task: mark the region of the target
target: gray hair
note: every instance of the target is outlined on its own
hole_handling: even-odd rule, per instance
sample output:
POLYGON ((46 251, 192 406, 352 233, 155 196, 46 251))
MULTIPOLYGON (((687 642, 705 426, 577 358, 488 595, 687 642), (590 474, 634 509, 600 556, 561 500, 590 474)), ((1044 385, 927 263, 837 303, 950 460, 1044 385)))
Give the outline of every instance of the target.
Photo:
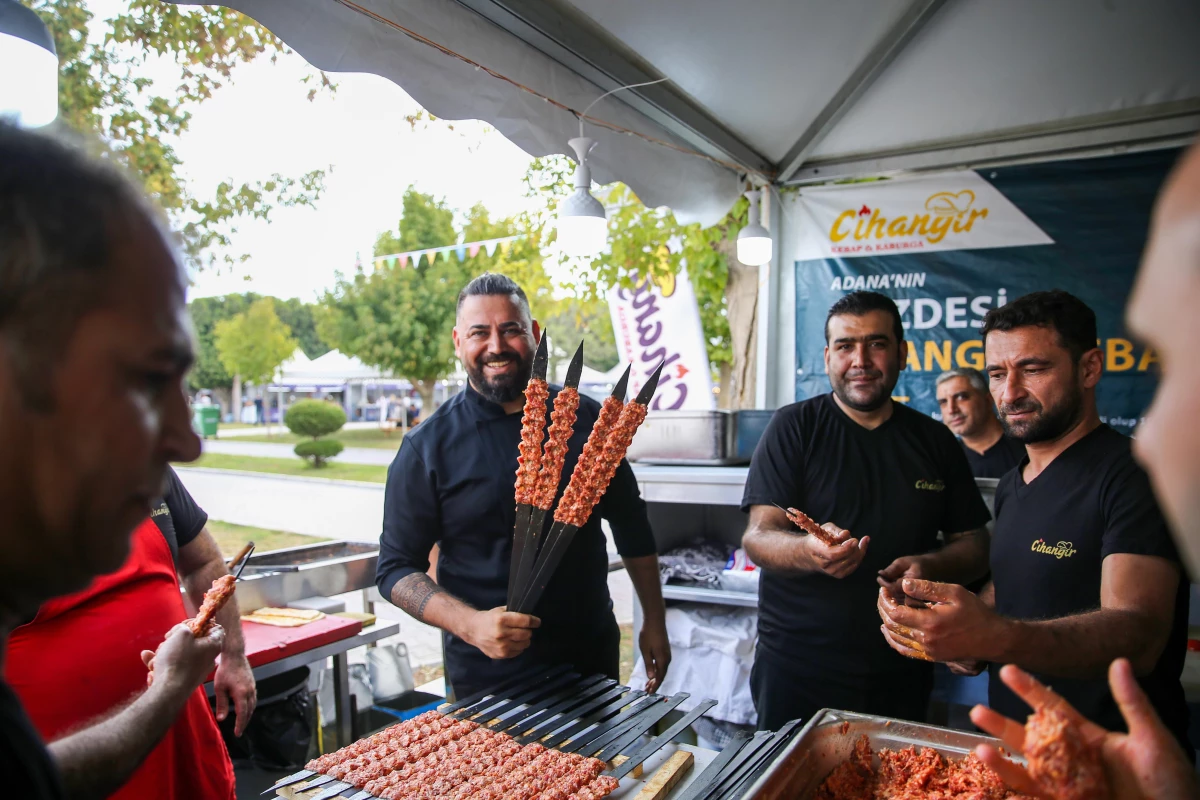
POLYGON ((989 394, 988 382, 983 373, 976 369, 964 367, 949 370, 940 374, 936 380, 936 387, 947 381, 956 378, 965 378, 972 387, 985 395, 989 394))
POLYGON ((40 133, 34 133, 0 122, 0 345, 8 350, 27 401, 44 408, 50 403, 47 366, 60 355, 81 316, 108 301, 104 278, 111 266, 115 229, 124 218, 158 221, 138 189, 112 167, 87 156, 81 149, 40 133))

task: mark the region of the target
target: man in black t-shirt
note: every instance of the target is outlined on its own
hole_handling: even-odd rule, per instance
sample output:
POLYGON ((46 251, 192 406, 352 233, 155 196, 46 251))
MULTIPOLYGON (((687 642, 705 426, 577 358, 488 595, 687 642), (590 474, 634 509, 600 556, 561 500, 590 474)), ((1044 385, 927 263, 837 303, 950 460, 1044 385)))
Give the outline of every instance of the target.
POLYGON ((1129 658, 1162 721, 1187 748, 1187 712, 1180 680, 1185 652, 1188 598, 1174 546, 1143 470, 1132 459, 1130 440, 1100 422, 1094 397, 1104 358, 1097 346, 1096 316, 1084 303, 1063 291, 1033 293, 988 313, 983 328, 987 369, 993 395, 1008 433, 1025 444, 1029 453, 1020 466, 1002 479, 997 490, 991 555, 992 583, 978 598, 960 587, 905 580, 905 593, 936 604, 928 608, 906 607, 881 596, 880 607, 889 641, 901 653, 954 663, 965 672, 991 662, 990 706, 1010 718, 1023 719, 1031 710, 999 680, 999 667, 1012 662, 1048 682, 1088 719, 1115 730, 1124 724, 1103 675, 1115 658, 1129 658))
POLYGON ((877 582, 893 588, 904 576, 966 581, 983 576, 986 566, 988 513, 958 444, 945 426, 890 399, 908 354, 900 316, 892 299, 874 292, 854 292, 836 302, 827 317, 825 362, 834 392, 778 409, 754 453, 741 507, 751 515, 743 543, 749 555, 763 570, 759 606, 759 642, 751 680, 760 729, 775 729, 790 719, 806 719, 824 706, 916 720, 923 719, 932 679, 931 665, 905 659, 890 650, 880 632, 875 610, 877 582), (796 529, 777 505, 803 510, 840 541, 833 547, 796 529), (946 545, 938 547, 938 533, 944 534, 946 545))
POLYGON ((1025 455, 1024 445, 1005 435, 1003 427, 997 417, 986 379, 978 370, 971 368, 957 368, 942 373, 936 380, 936 394, 943 421, 958 436, 972 473, 977 478, 999 478, 1019 464, 1025 455))

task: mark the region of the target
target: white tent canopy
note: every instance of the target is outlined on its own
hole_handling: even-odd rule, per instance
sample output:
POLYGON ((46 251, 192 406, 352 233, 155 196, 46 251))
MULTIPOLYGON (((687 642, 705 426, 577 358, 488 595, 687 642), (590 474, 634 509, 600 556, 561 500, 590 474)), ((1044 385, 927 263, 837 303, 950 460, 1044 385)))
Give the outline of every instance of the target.
POLYGON ((379 369, 365 364, 358 359, 341 353, 335 349, 315 359, 311 360, 298 348, 291 358, 281 366, 279 379, 275 383, 286 385, 301 384, 325 387, 339 387, 352 382, 384 379, 388 377, 379 369))
POLYGON ((374 73, 392 79, 437 117, 484 119, 532 155, 569 152, 566 141, 579 133, 576 117, 596 96, 617 86, 666 77, 667 83, 625 91, 596 105, 590 116, 709 157, 714 161, 590 124, 586 133, 599 141, 592 161, 597 182, 624 181, 649 205, 670 205, 682 219, 717 220, 738 196, 741 172, 753 172, 782 184, 912 169, 993 164, 1021 159, 1093 154, 1119 147, 1158 146, 1186 141, 1200 128, 1200 5, 1192 0, 776 0, 449 0, 232 0, 227 4, 257 19, 322 70, 374 73))

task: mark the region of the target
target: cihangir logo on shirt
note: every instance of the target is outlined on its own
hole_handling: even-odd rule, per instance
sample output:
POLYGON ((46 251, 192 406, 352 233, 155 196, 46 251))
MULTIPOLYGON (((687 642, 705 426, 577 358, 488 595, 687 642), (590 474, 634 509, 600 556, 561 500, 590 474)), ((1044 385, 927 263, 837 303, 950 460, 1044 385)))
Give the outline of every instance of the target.
POLYGON ((1053 556, 1057 559, 1068 558, 1074 555, 1077 551, 1071 542, 1061 541, 1054 545, 1047 545, 1044 539, 1038 539, 1032 543, 1031 550, 1037 553, 1053 556))
POLYGON ((945 488, 945 482, 941 480, 917 480, 915 484, 915 489, 937 492, 942 492, 945 488))

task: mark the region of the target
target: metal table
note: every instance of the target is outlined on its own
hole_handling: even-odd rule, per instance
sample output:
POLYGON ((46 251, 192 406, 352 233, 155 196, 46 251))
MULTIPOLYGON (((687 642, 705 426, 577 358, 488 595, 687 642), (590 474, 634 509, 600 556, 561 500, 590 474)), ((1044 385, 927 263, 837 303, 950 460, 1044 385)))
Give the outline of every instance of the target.
MULTIPOLYGON (((257 681, 333 657, 334 692, 337 742, 340 748, 352 742, 351 726, 348 652, 353 649, 371 644, 399 633, 400 626, 397 622, 378 623, 365 627, 355 635, 254 667, 252 671, 257 681)), ((214 695, 213 684, 209 682, 204 685, 209 697, 214 695)))

